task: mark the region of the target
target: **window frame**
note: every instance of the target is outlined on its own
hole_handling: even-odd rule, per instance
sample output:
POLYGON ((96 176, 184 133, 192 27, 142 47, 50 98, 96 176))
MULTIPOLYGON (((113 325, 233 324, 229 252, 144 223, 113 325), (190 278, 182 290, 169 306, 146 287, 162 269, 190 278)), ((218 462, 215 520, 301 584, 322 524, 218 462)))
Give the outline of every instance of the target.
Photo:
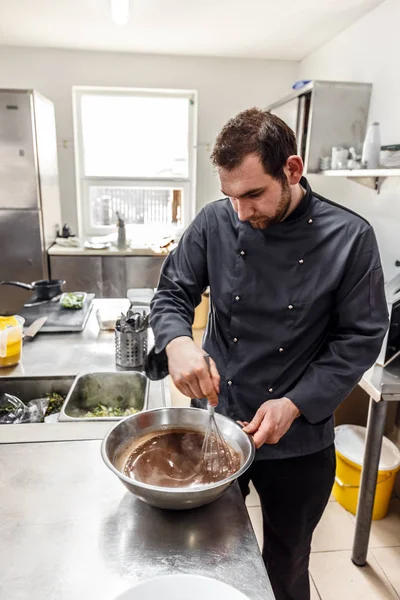
MULTIPOLYGON (((90 236, 106 235, 116 231, 116 226, 106 226, 96 227, 91 224, 90 214, 89 189, 91 184, 107 187, 117 186, 183 189, 182 216, 182 221, 179 226, 187 227, 196 214, 196 178, 197 156, 197 119, 198 113, 197 90, 146 88, 134 88, 99 86, 73 86, 72 90, 73 110, 73 125, 75 156, 75 174, 78 217, 78 235, 83 238, 90 236), (84 159, 82 125, 81 104, 82 95, 95 95, 118 96, 123 95, 134 96, 171 97, 186 98, 190 101, 189 108, 188 168, 188 177, 161 178, 153 178, 86 176, 84 170, 84 159)), ((145 232, 147 225, 128 225, 131 232, 137 231, 141 238, 145 232)), ((171 234, 177 224, 171 224, 171 234)))

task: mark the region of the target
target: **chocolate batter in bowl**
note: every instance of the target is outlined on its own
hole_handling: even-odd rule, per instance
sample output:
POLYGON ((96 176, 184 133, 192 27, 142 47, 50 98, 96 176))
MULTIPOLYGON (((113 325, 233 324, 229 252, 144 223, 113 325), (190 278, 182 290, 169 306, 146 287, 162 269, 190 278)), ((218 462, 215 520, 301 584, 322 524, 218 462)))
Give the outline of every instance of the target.
POLYGON ((253 441, 234 421, 217 414, 218 424, 232 452, 233 465, 231 473, 227 473, 222 480, 210 482, 200 460, 201 448, 208 421, 208 413, 201 409, 181 407, 179 408, 165 408, 146 411, 130 416, 120 422, 106 435, 102 445, 102 455, 106 464, 130 491, 142 500, 154 506, 175 510, 192 508, 206 504, 216 499, 249 467, 254 458, 255 450, 253 441))
MULTIPOLYGON (((175 488, 209 484, 217 481, 210 476, 210 471, 205 469, 202 459, 202 447, 204 439, 204 433, 188 429, 167 429, 163 431, 155 432, 153 436, 140 443, 140 439, 132 445, 132 450, 124 465, 124 475, 150 485, 175 488)), ((228 445, 232 461, 232 469, 222 475, 219 480, 225 479, 238 471, 241 465, 241 454, 228 445)))

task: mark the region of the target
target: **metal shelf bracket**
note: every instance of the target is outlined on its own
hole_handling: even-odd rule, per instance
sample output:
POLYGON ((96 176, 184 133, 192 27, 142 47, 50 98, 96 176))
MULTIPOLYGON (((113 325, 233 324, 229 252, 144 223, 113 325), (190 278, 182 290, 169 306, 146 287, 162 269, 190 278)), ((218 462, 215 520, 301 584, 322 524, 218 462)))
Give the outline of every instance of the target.
POLYGON ((351 180, 364 186, 374 190, 380 195, 381 188, 383 183, 386 178, 385 176, 376 176, 358 177, 354 177, 348 176, 347 179, 351 180))

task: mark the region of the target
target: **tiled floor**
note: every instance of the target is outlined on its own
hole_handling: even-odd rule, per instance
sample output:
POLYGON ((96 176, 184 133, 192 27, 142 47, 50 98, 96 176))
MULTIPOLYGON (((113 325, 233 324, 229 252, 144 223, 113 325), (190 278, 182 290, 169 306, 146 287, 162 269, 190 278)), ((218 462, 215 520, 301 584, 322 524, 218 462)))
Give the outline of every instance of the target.
MULTIPOLYGON (((400 499, 396 498, 392 499, 388 516, 381 521, 373 521, 367 565, 362 568, 356 567, 350 560, 355 524, 355 517, 344 509, 332 497, 314 534, 310 566, 311 590, 311 600, 400 600, 400 499)), ((262 517, 258 495, 252 487, 251 493, 246 502, 255 533, 260 547, 262 546, 262 517)), ((171 395, 173 406, 186 406, 190 401, 171 384, 171 395)), ((195 339, 199 344, 202 332, 195 332, 195 339)))
MULTIPOLYGON (((354 530, 354 518, 332 498, 315 533, 313 541, 310 568, 312 592, 311 600, 399 600, 400 596, 400 499, 392 499, 388 516, 384 520, 373 522, 367 566, 363 568, 355 567, 350 559, 354 530)), ((262 545, 262 518, 257 495, 253 489, 247 500, 248 511, 260 546, 262 545)))

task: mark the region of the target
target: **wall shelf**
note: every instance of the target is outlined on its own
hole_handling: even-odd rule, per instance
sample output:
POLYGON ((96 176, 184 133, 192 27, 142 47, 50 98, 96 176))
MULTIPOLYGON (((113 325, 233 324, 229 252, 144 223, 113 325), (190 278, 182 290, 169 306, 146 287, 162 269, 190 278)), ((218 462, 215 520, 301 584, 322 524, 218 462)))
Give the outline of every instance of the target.
POLYGON ((400 169, 392 168, 394 169, 387 169, 381 168, 379 169, 339 170, 328 170, 319 172, 320 175, 326 176, 345 177, 370 188, 373 189, 379 193, 383 182, 387 177, 400 177, 400 169))

